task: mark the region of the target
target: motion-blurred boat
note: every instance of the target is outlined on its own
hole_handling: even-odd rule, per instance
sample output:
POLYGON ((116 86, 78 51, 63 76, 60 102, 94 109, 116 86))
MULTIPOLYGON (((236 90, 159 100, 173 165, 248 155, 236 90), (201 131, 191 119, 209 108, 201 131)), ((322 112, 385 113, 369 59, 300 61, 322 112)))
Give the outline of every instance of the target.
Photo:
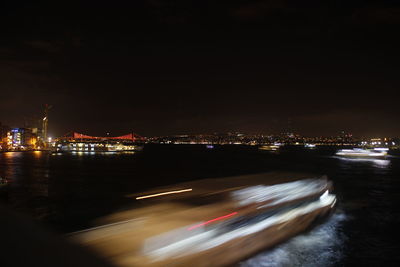
POLYGON ((314 148, 317 146, 315 144, 311 144, 307 143, 303 146, 306 148, 314 148))
POLYGON ((277 151, 280 147, 280 145, 275 145, 275 144, 273 145, 263 145, 259 147, 260 150, 273 151, 277 151))
POLYGON ((385 158, 387 155, 387 148, 380 148, 368 149, 354 148, 352 149, 342 149, 336 152, 336 155, 341 157, 360 158, 385 158))
POLYGON ((221 266, 233 264, 262 250, 275 245, 309 228, 331 213, 336 203, 336 197, 331 193, 332 185, 326 177, 318 177, 306 175, 273 173, 271 174, 251 175, 217 179, 207 179, 156 190, 133 196, 143 207, 118 212, 100 220, 100 226, 71 234, 71 239, 90 248, 119 266, 221 266))

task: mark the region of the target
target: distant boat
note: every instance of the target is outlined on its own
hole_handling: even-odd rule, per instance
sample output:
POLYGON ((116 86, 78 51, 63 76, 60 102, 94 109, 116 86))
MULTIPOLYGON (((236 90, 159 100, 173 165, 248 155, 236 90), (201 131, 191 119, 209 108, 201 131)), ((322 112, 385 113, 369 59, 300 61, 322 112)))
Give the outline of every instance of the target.
POLYGON ((2 190, 6 188, 9 184, 8 180, 6 178, 2 178, 0 175, 0 190, 2 190))
POLYGON ((336 155, 341 157, 360 158, 386 158, 388 149, 386 148, 363 149, 359 148, 354 148, 352 149, 343 149, 336 151, 336 155))
POLYGON ((6 178, 2 178, 0 175, 0 185, 7 184, 8 184, 8 180, 6 178))
POLYGON ((303 146, 306 148, 314 148, 317 146, 314 144, 309 144, 307 143, 303 146))
POLYGON ((209 149, 213 149, 214 147, 214 145, 213 145, 209 144, 211 145, 206 145, 206 148, 209 149))
POLYGON ((260 150, 273 151, 277 151, 280 147, 279 145, 263 145, 259 147, 260 150))
POLYGON ((66 142, 58 145, 52 152, 89 152, 91 153, 96 152, 134 152, 143 150, 143 145, 130 144, 120 143, 96 142, 66 142))

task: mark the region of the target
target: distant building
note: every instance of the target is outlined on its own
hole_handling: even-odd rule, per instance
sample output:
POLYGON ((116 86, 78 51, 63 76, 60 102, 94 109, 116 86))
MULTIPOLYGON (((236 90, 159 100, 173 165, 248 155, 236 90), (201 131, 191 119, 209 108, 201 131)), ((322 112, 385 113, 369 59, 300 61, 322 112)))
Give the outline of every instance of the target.
POLYGON ((7 132, 11 130, 10 129, 9 127, 4 125, 0 122, 0 150, 6 150, 7 148, 7 132))
POLYGON ((29 128, 14 128, 7 132, 7 149, 10 150, 26 150, 35 149, 36 147, 37 137, 33 129, 29 128))

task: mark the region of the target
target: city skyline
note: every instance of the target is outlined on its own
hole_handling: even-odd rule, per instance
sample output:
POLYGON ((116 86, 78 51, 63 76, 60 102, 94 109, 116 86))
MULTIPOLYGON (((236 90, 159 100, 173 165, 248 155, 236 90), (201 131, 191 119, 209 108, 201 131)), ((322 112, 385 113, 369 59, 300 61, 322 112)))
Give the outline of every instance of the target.
MULTIPOLYGON (((128 135, 132 134, 140 137, 151 138, 172 137, 195 136, 199 137, 204 136, 228 136, 269 137, 267 136, 276 137, 299 138, 343 138, 341 137, 359 138, 364 140, 376 138, 399 138, 399 136, 381 135, 358 135, 345 130, 336 130, 329 134, 305 134, 299 131, 295 128, 291 127, 292 123, 291 123, 279 131, 261 131, 247 132, 235 130, 227 131, 211 131, 207 132, 203 130, 202 132, 178 132, 167 134, 144 135, 132 130, 121 131, 121 129, 117 129, 113 131, 98 131, 96 134, 83 130, 79 132, 74 129, 63 134, 59 135, 53 134, 55 132, 49 132, 48 137, 53 138, 61 138, 76 133, 85 136, 89 135, 107 138, 109 137, 121 135, 128 135)), ((7 131, 11 131, 13 129, 31 129, 36 134, 42 135, 43 129, 42 118, 33 123, 29 124, 25 120, 24 124, 10 125, 5 124, 0 121, 0 131, 5 134, 7 131)), ((47 116, 45 120, 49 120, 47 116)))
MULTIPOLYGON (((45 119, 51 119, 49 134, 52 138, 61 137, 75 131, 99 136, 114 135, 116 136, 127 133, 133 133, 148 137, 167 136, 190 135, 209 135, 218 134, 241 133, 248 135, 280 135, 290 133, 306 137, 329 137, 340 136, 344 134, 362 138, 371 138, 382 137, 396 138, 400 136, 400 135, 393 135, 378 131, 356 131, 358 130, 351 131, 347 129, 336 128, 334 124, 330 126, 329 130, 312 132, 313 131, 303 131, 307 128, 290 119, 280 122, 276 120, 271 127, 256 127, 249 131, 235 129, 233 128, 225 130, 218 130, 205 127, 201 128, 197 132, 189 129, 185 129, 178 132, 171 131, 169 132, 157 131, 147 135, 135 129, 122 128, 118 128, 119 124, 114 124, 115 129, 107 128, 96 130, 92 130, 94 125, 90 125, 86 128, 74 128, 61 133, 60 131, 54 130, 52 126, 54 119, 50 116, 45 119)), ((0 126, 11 128, 36 128, 42 131, 42 121, 44 116, 40 117, 40 110, 39 113, 32 116, 24 116, 23 120, 14 124, 4 123, 8 120, 0 121, 0 126)), ((355 127, 349 126, 349 129, 355 129, 355 127)))

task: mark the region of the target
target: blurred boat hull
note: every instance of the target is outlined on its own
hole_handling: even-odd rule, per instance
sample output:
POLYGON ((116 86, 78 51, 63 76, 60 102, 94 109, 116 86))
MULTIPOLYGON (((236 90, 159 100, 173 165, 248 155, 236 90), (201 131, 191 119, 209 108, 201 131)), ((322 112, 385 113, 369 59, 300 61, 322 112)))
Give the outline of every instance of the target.
MULTIPOLYGON (((204 180, 174 186, 172 190, 161 193, 147 192, 135 199, 146 202, 143 208, 131 209, 113 214, 104 219, 99 227, 71 234, 71 239, 92 249, 118 266, 223 266, 230 265, 249 257, 260 251, 276 245, 310 228, 331 214, 335 206, 336 197, 328 192, 332 189, 332 185, 326 178, 306 179, 299 180, 287 179, 285 175, 276 176, 263 174, 229 178, 204 180), (266 184, 267 179, 270 183, 266 184)), ((305 178, 310 176, 299 176, 305 178)))
POLYGON ((370 158, 375 159, 373 158, 381 159, 386 158, 387 154, 387 152, 385 151, 379 151, 367 149, 343 149, 336 152, 337 157, 338 156, 348 158, 370 158))

